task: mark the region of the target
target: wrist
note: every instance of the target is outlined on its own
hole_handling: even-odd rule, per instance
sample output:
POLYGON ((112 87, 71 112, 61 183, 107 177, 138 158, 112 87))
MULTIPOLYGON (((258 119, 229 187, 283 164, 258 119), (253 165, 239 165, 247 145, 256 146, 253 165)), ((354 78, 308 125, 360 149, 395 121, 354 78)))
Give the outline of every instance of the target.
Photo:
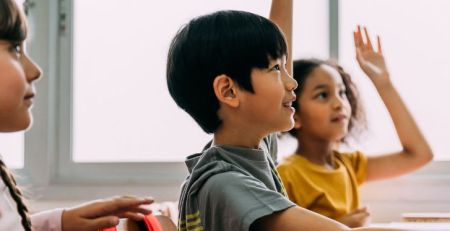
MULTIPOLYGON (((70 219, 71 214, 71 210, 66 208, 64 209, 63 210, 61 216, 61 231, 64 231, 68 230, 68 223, 70 223, 71 217, 70 219)), ((69 225, 70 227, 70 224, 69 225)))
POLYGON ((391 81, 390 76, 388 73, 385 73, 374 77, 370 77, 370 78, 372 81, 372 82, 377 89, 393 88, 393 85, 391 81))
POLYGON ((65 208, 62 212, 61 217, 61 231, 64 231, 65 229, 65 219, 67 215, 67 211, 65 208))

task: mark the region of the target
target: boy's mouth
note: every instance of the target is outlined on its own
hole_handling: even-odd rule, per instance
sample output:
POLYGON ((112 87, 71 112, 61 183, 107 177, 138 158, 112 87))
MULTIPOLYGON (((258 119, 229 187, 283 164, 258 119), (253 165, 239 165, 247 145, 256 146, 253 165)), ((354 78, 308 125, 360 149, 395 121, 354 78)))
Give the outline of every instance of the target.
POLYGON ((292 101, 287 102, 283 103, 283 106, 286 107, 292 107, 292 101))
POLYGON ((297 101, 296 100, 296 96, 294 96, 289 98, 283 102, 283 106, 288 107, 292 107, 293 102, 297 101))
POLYGON ((284 108, 288 109, 293 114, 295 113, 295 109, 296 108, 292 107, 293 102, 295 102, 296 98, 295 96, 283 102, 283 104, 282 104, 284 108))

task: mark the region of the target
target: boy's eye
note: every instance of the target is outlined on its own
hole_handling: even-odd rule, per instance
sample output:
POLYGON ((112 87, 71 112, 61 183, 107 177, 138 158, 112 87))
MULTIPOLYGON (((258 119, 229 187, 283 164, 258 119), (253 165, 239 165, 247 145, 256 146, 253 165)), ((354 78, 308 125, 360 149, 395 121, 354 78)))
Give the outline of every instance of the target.
POLYGON ((271 69, 275 71, 280 71, 281 69, 280 70, 280 65, 277 64, 271 69))
POLYGON ((16 56, 20 57, 20 56, 22 53, 22 48, 20 43, 15 43, 13 44, 12 44, 11 48, 11 52, 13 52, 16 56))

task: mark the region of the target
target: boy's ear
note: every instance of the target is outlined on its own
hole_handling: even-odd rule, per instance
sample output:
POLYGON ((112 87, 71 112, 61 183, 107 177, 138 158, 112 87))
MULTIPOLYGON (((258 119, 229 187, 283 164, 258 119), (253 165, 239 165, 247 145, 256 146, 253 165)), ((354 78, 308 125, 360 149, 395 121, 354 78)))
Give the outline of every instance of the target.
POLYGON ((297 112, 296 112, 293 117, 294 119, 294 127, 295 129, 299 129, 301 128, 301 124, 300 117, 297 112))
POLYGON ((238 87, 234 80, 232 79, 228 76, 224 74, 223 74, 216 76, 216 77, 213 82, 213 86, 215 94, 219 101, 220 102, 229 106, 235 108, 239 106, 239 100, 237 96, 238 93, 237 88, 238 87))

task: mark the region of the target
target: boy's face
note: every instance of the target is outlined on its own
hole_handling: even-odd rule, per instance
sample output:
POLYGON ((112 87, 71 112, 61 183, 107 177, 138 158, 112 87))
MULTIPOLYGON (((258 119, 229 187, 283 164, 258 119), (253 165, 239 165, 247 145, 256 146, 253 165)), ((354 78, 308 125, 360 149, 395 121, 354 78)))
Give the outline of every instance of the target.
POLYGON ((253 87, 254 93, 246 91, 241 92, 243 96, 241 101, 242 111, 242 116, 252 123, 261 134, 282 131, 286 131, 291 129, 293 125, 293 117, 295 110, 291 105, 295 100, 294 90, 297 86, 297 82, 288 74, 285 68, 286 64, 286 58, 284 57, 274 60, 270 59, 269 67, 261 69, 257 68, 253 68, 251 74, 251 82, 253 87))
POLYGON ((349 121, 351 117, 351 107, 346 95, 346 88, 340 75, 335 68, 326 65, 322 65, 318 67, 306 78, 302 93, 299 96, 298 105, 299 103, 299 112, 296 113, 296 123, 295 127, 299 126, 300 130, 304 137, 314 137, 330 141, 340 141, 347 134, 349 121))
POLYGON ((23 44, 15 44, 9 41, 0 40, 0 132, 10 132, 24 130, 31 124, 31 115, 29 110, 32 105, 32 100, 34 96, 34 90, 32 84, 32 82, 40 77, 41 71, 29 58, 25 53, 24 50, 23 44))

